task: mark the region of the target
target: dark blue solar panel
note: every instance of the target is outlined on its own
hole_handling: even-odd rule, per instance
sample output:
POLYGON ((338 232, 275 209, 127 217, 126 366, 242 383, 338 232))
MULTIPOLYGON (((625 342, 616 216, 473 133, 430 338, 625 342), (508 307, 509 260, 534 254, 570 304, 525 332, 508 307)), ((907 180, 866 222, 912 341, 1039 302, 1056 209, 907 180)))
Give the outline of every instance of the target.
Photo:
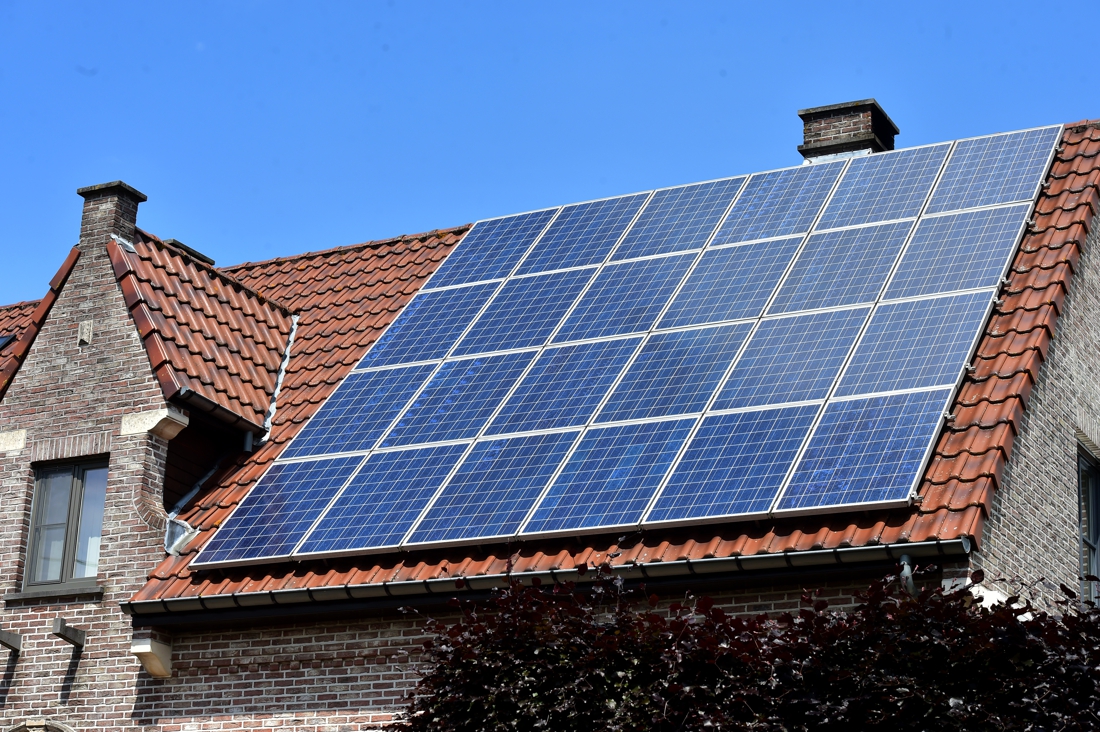
POLYGON ((360 362, 358 368, 375 367, 443 358, 460 337, 471 321, 500 284, 489 283, 435 292, 422 293, 413 299, 375 343, 360 362))
POLYGON ((706 251, 658 325, 661 329, 718 322, 759 316, 798 248, 802 238, 791 238, 748 245, 730 247, 706 251))
POLYGON ((542 354, 490 425, 487 434, 499 434, 583 425, 593 413, 641 341, 641 337, 546 349, 542 354))
POLYGON ((614 254, 613 260, 623 260, 637 257, 697 249, 705 244, 746 178, 742 177, 657 191, 614 254))
POLYGON ((476 436, 535 355, 533 351, 475 358, 445 363, 440 370, 384 439, 381 446, 386 447, 471 438, 476 436))
POLYGON ((288 556, 313 523, 362 461, 361 456, 274 465, 251 491, 202 551, 197 563, 213 563, 288 556))
POLYGON ((798 234, 802 234, 808 231, 843 168, 842 161, 810 165, 754 175, 751 179, 716 236, 713 245, 798 234))
POLYGON ((880 305, 874 314, 837 388, 836 395, 842 396, 953 384, 957 383, 993 296, 988 291, 971 294, 880 305))
POLYGON ((812 314, 763 321, 752 337, 712 408, 716 410, 738 408, 825 398, 850 351, 871 308, 863 308, 812 314))
POLYGON ((471 230, 435 273, 429 284, 432 288, 443 287, 499 278, 507 276, 527 251, 558 209, 540 211, 480 222, 471 230))
POLYGON ((435 366, 424 365, 370 372, 351 373, 291 444, 282 457, 292 458, 370 449, 407 402, 430 375, 435 366))
POLYGON ((818 230, 917 216, 933 184, 950 146, 943 144, 933 146, 881 153, 853 159, 817 226, 818 230))
POLYGON ((594 429, 585 434, 560 475, 540 503, 525 530, 529 533, 630 525, 640 521, 646 508, 694 425, 695 418, 594 429))
POLYGON ((954 151, 928 207, 928 214, 952 210, 1034 199, 1045 173, 1048 160, 1059 136, 1059 127, 1040 129, 960 141, 954 151))
POLYGON ((684 254, 612 265, 605 267, 565 322, 553 340, 559 342, 646 331, 651 327, 695 259, 695 254, 684 254))
POLYGON ((411 543, 456 540, 479 537, 496 537, 514 534, 562 461, 579 432, 566 432, 486 441, 478 443, 418 526, 410 539, 411 543))
POLYGON ((699 412, 703 410, 751 329, 750 323, 654 334, 650 338, 613 393, 608 403, 601 411, 597 421, 607 422, 699 412))
POLYGON ((467 445, 460 444, 373 454, 313 530, 299 550, 299 554, 345 551, 397 546, 427 505, 466 450, 467 445))
POLYGON ((706 417, 648 516, 646 521, 675 521, 766 512, 777 494, 818 411, 817 405, 736 413, 706 417))
POLYGON ((620 238, 647 198, 649 194, 637 194, 606 200, 566 206, 519 268, 517 274, 525 274, 601 263, 620 238))
POLYGON ((874 301, 882 289, 912 226, 910 221, 885 225, 835 231, 812 235, 796 260, 793 269, 778 293, 769 310, 772 314, 802 310, 840 306, 874 301))
POLYGON ((910 494, 941 421, 950 389, 943 389, 839 402, 829 404, 777 508, 783 510, 906 500, 910 494))
POLYGON ((540 275, 510 280, 480 317, 452 354, 458 356, 483 352, 521 348, 543 344, 596 271, 595 267, 586 269, 540 275))
POLYGON ((885 298, 901 298, 967 289, 996 286, 1016 248, 1030 205, 1022 205, 928 218, 921 221, 886 293, 885 298))

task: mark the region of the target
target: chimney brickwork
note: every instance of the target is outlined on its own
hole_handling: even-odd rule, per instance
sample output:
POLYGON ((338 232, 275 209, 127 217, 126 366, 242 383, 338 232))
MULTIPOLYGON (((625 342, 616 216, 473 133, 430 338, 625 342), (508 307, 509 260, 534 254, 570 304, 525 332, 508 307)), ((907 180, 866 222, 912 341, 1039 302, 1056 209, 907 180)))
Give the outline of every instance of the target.
POLYGON ((128 241, 132 241, 135 235, 138 205, 147 200, 146 196, 121 180, 77 189, 77 193, 84 198, 79 247, 84 252, 93 247, 105 245, 112 233, 128 241))
POLYGON ((798 114, 804 124, 804 143, 798 147, 799 152, 808 159, 845 153, 862 152, 873 153, 894 149, 894 138, 899 129, 874 99, 858 101, 800 110, 798 114))

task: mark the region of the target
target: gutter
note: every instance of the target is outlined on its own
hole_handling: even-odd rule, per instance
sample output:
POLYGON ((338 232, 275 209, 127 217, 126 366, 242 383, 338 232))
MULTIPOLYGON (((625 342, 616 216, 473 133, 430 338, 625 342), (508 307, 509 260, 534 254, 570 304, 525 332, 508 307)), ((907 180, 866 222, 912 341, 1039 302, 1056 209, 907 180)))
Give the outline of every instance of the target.
POLYGON ((210 399, 187 387, 182 387, 173 397, 181 400, 190 406, 212 416, 218 420, 232 427, 251 433, 262 432, 262 427, 236 414, 210 399))
MULTIPOLYGON (((501 573, 354 585, 350 584, 311 588, 302 588, 122 602, 121 609, 130 616, 148 618, 147 624, 157 624, 176 614, 194 615, 222 611, 237 611, 286 606, 310 606, 348 601, 383 601, 395 598, 449 597, 507 587, 513 578, 529 586, 537 578, 544 583, 589 583, 595 580, 596 572, 586 571, 583 575, 576 569, 501 573)), ((899 560, 906 555, 910 558, 945 557, 964 557, 970 553, 972 546, 968 537, 956 539, 755 555, 625 564, 610 567, 611 575, 627 580, 665 580, 675 578, 705 578, 712 575, 749 573, 825 566, 856 565, 899 560)))

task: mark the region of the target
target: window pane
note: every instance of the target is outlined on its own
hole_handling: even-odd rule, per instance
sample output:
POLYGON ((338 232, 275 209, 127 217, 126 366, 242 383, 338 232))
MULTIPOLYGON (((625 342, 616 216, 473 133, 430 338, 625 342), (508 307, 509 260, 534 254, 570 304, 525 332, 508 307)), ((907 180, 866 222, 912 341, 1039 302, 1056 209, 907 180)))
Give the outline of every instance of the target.
POLYGON ((36 528, 34 536, 36 547, 36 561, 33 570, 33 582, 51 582, 60 581, 65 537, 65 524, 36 528))
POLYGON ((76 554, 73 574, 74 578, 96 577, 97 573, 107 481, 107 468, 98 468, 85 471, 76 554))
POLYGON ((66 524, 68 519, 70 497, 72 485, 72 472, 68 471, 46 474, 42 479, 41 507, 37 525, 66 524))

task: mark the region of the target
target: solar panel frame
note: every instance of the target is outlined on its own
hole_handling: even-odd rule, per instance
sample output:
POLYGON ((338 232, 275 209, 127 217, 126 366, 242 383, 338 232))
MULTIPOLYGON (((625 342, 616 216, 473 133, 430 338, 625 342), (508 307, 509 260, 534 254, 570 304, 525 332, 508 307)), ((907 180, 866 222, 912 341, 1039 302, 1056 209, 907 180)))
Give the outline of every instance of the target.
MULTIPOLYGON (((820 231, 819 227, 823 213, 827 210, 840 185, 845 178, 848 170, 852 164, 852 159, 830 163, 841 166, 841 171, 836 177, 825 201, 821 204, 814 221, 806 232, 793 237, 800 240, 792 256, 782 274, 779 280, 772 289, 763 309, 765 313, 771 305, 780 289, 789 277, 795 261, 801 254, 807 243, 809 236, 814 233, 820 231)), ((680 282, 666 301, 654 324, 651 325, 648 330, 630 334, 634 337, 645 334, 651 335, 660 332, 666 332, 673 329, 664 326, 664 319, 674 300, 679 294, 687 280, 699 265, 702 258, 707 252, 717 250, 719 247, 714 246, 715 237, 720 228, 724 226, 726 218, 728 217, 736 204, 738 199, 748 187, 747 182, 741 186, 741 189, 731 202, 729 208, 721 220, 722 221, 712 234, 703 248, 696 253, 696 257, 680 282)), ((593 423, 596 414, 598 414, 613 392, 616 386, 614 383, 605 394, 603 402, 599 405, 590 419, 588 424, 580 429, 574 428, 563 430, 552 430, 541 432, 525 432, 521 434, 511 434, 501 437, 527 437, 536 436, 540 434, 553 434, 571 432, 576 432, 577 436, 565 457, 559 462, 558 471, 562 470, 569 460, 573 451, 583 438, 584 435, 595 427, 593 423)), ((598 271, 601 271, 608 266, 615 262, 614 257, 625 237, 628 236, 632 228, 636 223, 648 204, 653 198, 656 192, 652 191, 647 194, 647 197, 629 224, 623 230, 619 238, 598 266, 598 271)), ((940 179, 947 164, 947 161, 950 160, 956 144, 960 141, 938 144, 945 144, 950 148, 946 154, 930 190, 926 195, 919 212, 913 218, 920 220, 925 214, 925 209, 938 187, 940 179)), ((414 298, 414 299, 421 294, 429 294, 432 292, 438 292, 448 289, 454 289, 480 283, 480 280, 473 280, 467 281, 462 284, 449 285, 445 283, 438 287, 432 287, 432 281, 430 278, 426 285, 414 298)), ((455 347, 468 332, 478 317, 474 317, 467 326, 469 326, 460 336, 448 352, 437 360, 431 360, 430 363, 434 363, 436 371, 444 365, 452 356, 455 347)), ((499 293, 501 288, 505 282, 515 277, 523 262, 522 260, 510 273, 499 280, 500 286, 491 295, 478 314, 479 315, 487 309, 499 293)), ((573 345, 591 340, 609 340, 609 337, 600 337, 583 341, 554 342, 552 335, 542 346, 532 349, 540 353, 550 346, 558 346, 566 344, 573 345)), ((461 459, 455 469, 457 471, 461 465, 465 462, 466 458, 479 442, 488 441, 481 439, 484 435, 485 426, 483 426, 482 433, 477 437, 470 439, 466 447, 466 451, 461 459)), ((458 541, 432 542, 431 545, 445 546, 455 544, 479 543, 488 540, 484 537, 479 537, 467 540, 458 541)), ((720 414, 721 412, 712 411, 704 411, 698 418, 690 436, 684 445, 685 449, 703 421, 710 414, 720 414)), ((376 445, 370 452, 385 452, 401 450, 416 449, 424 447, 423 445, 413 445, 400 447, 386 448, 380 448, 376 445)), ((909 240, 913 235, 911 230, 906 243, 896 261, 887 283, 891 281, 901 259, 909 249, 909 240)), ((771 513, 775 513, 775 507, 781 499, 785 491, 790 479, 790 475, 788 475, 773 504, 771 513)), ((552 223, 551 221, 530 246, 525 255, 524 260, 528 258, 537 245, 539 240, 552 223)), ((818 421, 820 421, 820 414, 823 414, 827 405, 834 401, 843 401, 849 398, 832 398, 831 396, 830 400, 820 400, 821 408, 819 414, 818 421)), ((635 352, 627 364, 622 370, 620 377, 628 370, 640 351, 641 344, 635 352)), ((524 521, 525 524, 530 517, 543 498, 541 494, 532 505, 531 509, 524 521)), ((404 546, 423 517, 422 515, 402 542, 402 546, 404 546)), ((604 428, 618 426, 626 422, 615 422, 613 423, 600 423, 597 428, 604 428)), ((747 240, 729 245, 725 247, 743 246, 747 244, 754 243, 759 240, 747 240)), ((754 317, 739 320, 748 320, 755 321, 758 325, 763 316, 757 313, 754 317)), ((885 296, 885 284, 884 287, 880 292, 876 302, 882 302, 885 296)), ((440 488, 441 493, 447 484, 452 480, 454 474, 451 474, 440 488)), ((509 536, 493 537, 489 539, 498 538, 515 538, 521 529, 517 529, 515 533, 509 536)), ((740 322, 738 321, 713 321, 708 325, 726 324, 730 322, 740 322)), ((403 362, 394 366, 405 366, 414 365, 422 362, 403 362)), ((498 413, 500 408, 511 396, 511 391, 497 407, 498 413)), ((555 474, 545 488, 543 494, 549 489, 553 482, 557 477, 555 474)), ((771 409, 790 405, 783 405, 773 404, 761 409, 771 409)), ((280 457, 275 464, 284 464, 288 462, 296 462, 295 460, 287 461, 280 457)), ((503 352, 492 351, 481 354, 481 356, 496 355, 503 352)), ((806 440, 807 444, 817 427, 817 421, 806 440)), ((568 312, 562 319, 559 324, 559 328, 570 317, 568 312)), ((382 366, 378 367, 369 367, 365 370, 381 369, 392 368, 389 366, 382 366)), ((513 391, 526 374, 526 371, 512 387, 513 391)), ((975 346, 980 339, 981 333, 975 335, 974 344, 975 346)), ((682 418, 678 416, 671 416, 663 419, 673 420, 682 418)), ((497 414, 495 412, 489 419, 486 424, 490 424, 497 414)), ((322 455, 320 456, 314 456, 310 459, 330 457, 329 455, 322 455)), ((584 531, 569 531, 572 534, 589 533, 584 531)), ((785 237, 767 237, 767 240, 772 240, 781 239, 785 237)), ((639 422, 655 422, 659 420, 650 419, 648 420, 639 420, 639 422)), ((584 292, 576 298, 578 303, 584 296, 584 292)), ((559 213, 567 207, 561 207, 554 210, 559 213)), ((558 270, 547 270, 538 272, 542 274, 558 270)), ((841 506, 836 510, 847 510, 847 506, 841 506)), ((754 175, 762 175, 773 171, 765 171, 754 175)), ((888 220, 870 222, 874 224, 882 223, 888 220)), ((357 367, 354 371, 362 371, 364 367, 357 367)), ((1006 263, 1006 268, 1010 266, 1011 256, 1009 256, 1009 262, 1006 263)), ((528 364, 528 371, 535 360, 532 358, 532 362, 528 364)), ((539 534, 531 534, 531 536, 540 536, 545 535, 540 532, 539 534)), ((930 447, 925 458, 927 460, 930 455, 930 447)), ((627 198, 630 196, 616 196, 615 198, 627 198)), ((730 363, 730 370, 734 369, 734 364, 730 363)), ((959 377, 960 381, 964 375, 961 371, 959 377)), ((593 277, 588 286, 590 287, 595 278, 593 277)), ((853 398, 862 398, 867 395, 861 395, 853 398)), ((796 466, 801 457, 795 459, 796 466)), ((834 385, 839 383, 841 377, 838 378, 834 385)), ((1031 208, 1034 209, 1034 201, 1032 201, 1031 208)), ((718 390, 716 390, 713 397, 717 396, 718 390)), ((645 343, 645 339, 640 339, 641 343, 645 343)), ((817 513, 821 509, 812 509, 817 513)), ((644 520, 637 525, 644 523, 649 524, 644 520)), ((632 528, 629 526, 623 526, 620 528, 632 528)), ((855 226, 864 226, 864 224, 856 224, 855 226)), ((666 475, 664 480, 668 480, 668 475, 666 475)), ((1055 154, 1052 148, 1051 155, 1055 154)), ((923 147, 936 147, 934 145, 923 147)), ((957 213, 955 210, 949 213, 957 213)), ((681 458, 677 455, 677 461, 681 458)), ((355 554, 363 553, 356 551, 355 554)), ((523 214, 516 214, 517 217, 523 214)), ((700 184, 690 184, 693 185, 702 185, 700 184)), ((632 194, 635 195, 644 195, 642 194, 632 194)), ((736 410, 727 410, 731 412, 736 410)), ((823 165, 819 163, 816 165, 823 165)), ((651 257, 644 257, 647 259, 651 257)), ((573 307, 575 308, 576 302, 573 307)))

